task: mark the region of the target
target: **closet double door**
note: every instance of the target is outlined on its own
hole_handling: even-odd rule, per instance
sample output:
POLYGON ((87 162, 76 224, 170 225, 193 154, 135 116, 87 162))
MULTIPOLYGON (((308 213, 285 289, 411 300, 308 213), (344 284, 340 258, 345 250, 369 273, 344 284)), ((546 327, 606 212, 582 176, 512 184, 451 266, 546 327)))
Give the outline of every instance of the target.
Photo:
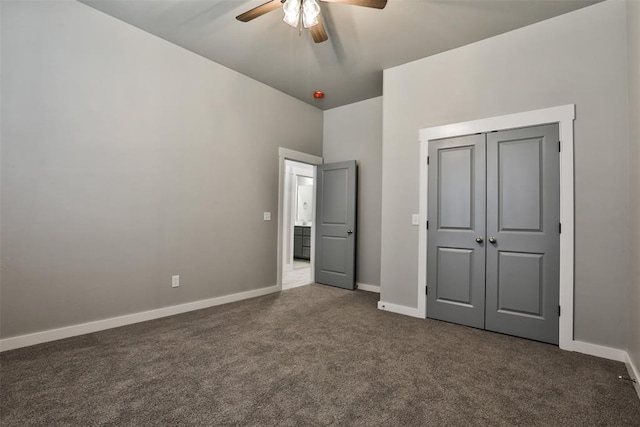
POLYGON ((428 317, 554 344, 558 344, 559 304, 559 240, 560 228, 559 153, 558 124, 552 124, 430 141, 429 146, 428 188, 427 302, 428 317))

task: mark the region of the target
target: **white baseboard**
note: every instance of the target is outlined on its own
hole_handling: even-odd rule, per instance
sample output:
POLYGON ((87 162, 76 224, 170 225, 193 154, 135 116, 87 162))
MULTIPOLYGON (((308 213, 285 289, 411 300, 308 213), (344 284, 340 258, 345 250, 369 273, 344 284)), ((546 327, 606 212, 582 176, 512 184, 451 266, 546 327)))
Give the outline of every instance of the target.
MULTIPOLYGON (((629 365, 630 361, 626 351, 618 349, 580 341, 570 341, 570 343, 565 350, 572 351, 607 359, 625 363, 629 365)), ((378 304, 378 309, 419 318, 424 318, 419 312, 417 308, 408 307, 400 305, 379 301, 378 304)), ((640 378, 637 369, 634 368, 636 373, 634 378, 640 378)), ((637 382, 635 387, 638 387, 637 382)))
POLYGON ((362 283, 357 283, 356 281, 356 287, 359 291, 360 290, 377 293, 379 294, 380 292, 380 288, 379 286, 362 283))
POLYGON ((634 385, 636 392, 640 400, 640 370, 638 370, 638 368, 633 362, 627 352, 626 362, 626 366, 629 373, 630 377, 636 380, 635 384, 634 385))
POLYGON ((626 363, 627 357, 627 353, 623 350, 598 345, 580 341, 573 341, 569 350, 585 354, 626 363))
POLYGON ((218 297, 177 305, 106 319, 24 335, 2 339, 0 341, 0 352, 57 340, 90 333, 169 316, 224 304, 274 293, 278 291, 277 285, 264 288, 218 297))
POLYGON ((424 318, 419 312, 418 308, 409 307, 395 304, 389 303, 382 301, 378 301, 378 309, 408 316, 420 318, 424 318))

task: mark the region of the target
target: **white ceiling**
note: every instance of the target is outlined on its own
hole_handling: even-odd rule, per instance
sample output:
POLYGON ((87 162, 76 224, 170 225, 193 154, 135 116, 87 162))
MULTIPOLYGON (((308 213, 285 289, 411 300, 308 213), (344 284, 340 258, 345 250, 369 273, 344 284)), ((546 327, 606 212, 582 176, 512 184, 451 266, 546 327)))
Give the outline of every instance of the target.
POLYGON ((322 17, 330 40, 314 45, 307 30, 302 33, 282 22, 282 10, 276 10, 247 23, 236 21, 235 16, 268 0, 79 0, 88 5, 277 89, 321 109, 327 109, 382 95, 382 70, 474 42, 593 4, 598 0, 389 0, 386 8, 382 10, 332 3, 321 3, 322 17), (312 95, 315 90, 325 91, 325 99, 315 100, 312 95))

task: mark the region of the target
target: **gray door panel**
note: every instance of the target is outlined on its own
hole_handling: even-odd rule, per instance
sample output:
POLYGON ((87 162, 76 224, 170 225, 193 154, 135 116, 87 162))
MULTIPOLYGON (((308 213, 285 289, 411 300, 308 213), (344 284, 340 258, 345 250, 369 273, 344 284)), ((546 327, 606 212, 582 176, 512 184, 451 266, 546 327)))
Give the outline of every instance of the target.
POLYGON ((356 220, 356 200, 357 178, 355 161, 350 161, 318 166, 317 171, 316 257, 315 262, 315 282, 350 289, 355 289, 355 252, 356 220))
POLYGON ((491 133, 487 137, 487 240, 492 236, 496 243, 487 243, 486 254, 486 329, 556 344, 558 343, 559 265, 559 173, 558 124, 553 124, 491 133))
POLYGON ((464 137, 433 141, 429 145, 429 154, 430 164, 428 174, 429 185, 428 242, 427 312, 429 317, 463 324, 479 328, 484 328, 484 308, 485 244, 476 242, 477 236, 484 236, 485 218, 485 135, 473 135, 464 137))
POLYGON ((437 254, 436 265, 437 277, 436 281, 435 298, 435 302, 444 302, 465 305, 472 308, 472 290, 473 282, 471 273, 473 266, 472 262, 473 254, 473 249, 447 248, 440 247, 437 254))

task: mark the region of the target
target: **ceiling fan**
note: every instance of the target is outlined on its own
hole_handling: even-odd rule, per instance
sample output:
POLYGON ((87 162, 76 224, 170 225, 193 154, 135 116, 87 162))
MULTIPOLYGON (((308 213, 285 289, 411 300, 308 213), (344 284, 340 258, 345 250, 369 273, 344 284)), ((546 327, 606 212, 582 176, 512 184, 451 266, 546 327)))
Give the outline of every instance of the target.
MULTIPOLYGON (((322 22, 319 18, 320 12, 320 7, 316 0, 271 0, 250 10, 237 16, 236 19, 243 22, 247 22, 265 14, 278 8, 282 5, 285 15, 283 21, 295 28, 306 28, 310 30, 313 39, 315 43, 320 43, 326 41, 328 37, 322 22)), ((387 0, 319 0, 322 2, 327 2, 340 3, 379 9, 383 9, 386 6, 387 0)))

